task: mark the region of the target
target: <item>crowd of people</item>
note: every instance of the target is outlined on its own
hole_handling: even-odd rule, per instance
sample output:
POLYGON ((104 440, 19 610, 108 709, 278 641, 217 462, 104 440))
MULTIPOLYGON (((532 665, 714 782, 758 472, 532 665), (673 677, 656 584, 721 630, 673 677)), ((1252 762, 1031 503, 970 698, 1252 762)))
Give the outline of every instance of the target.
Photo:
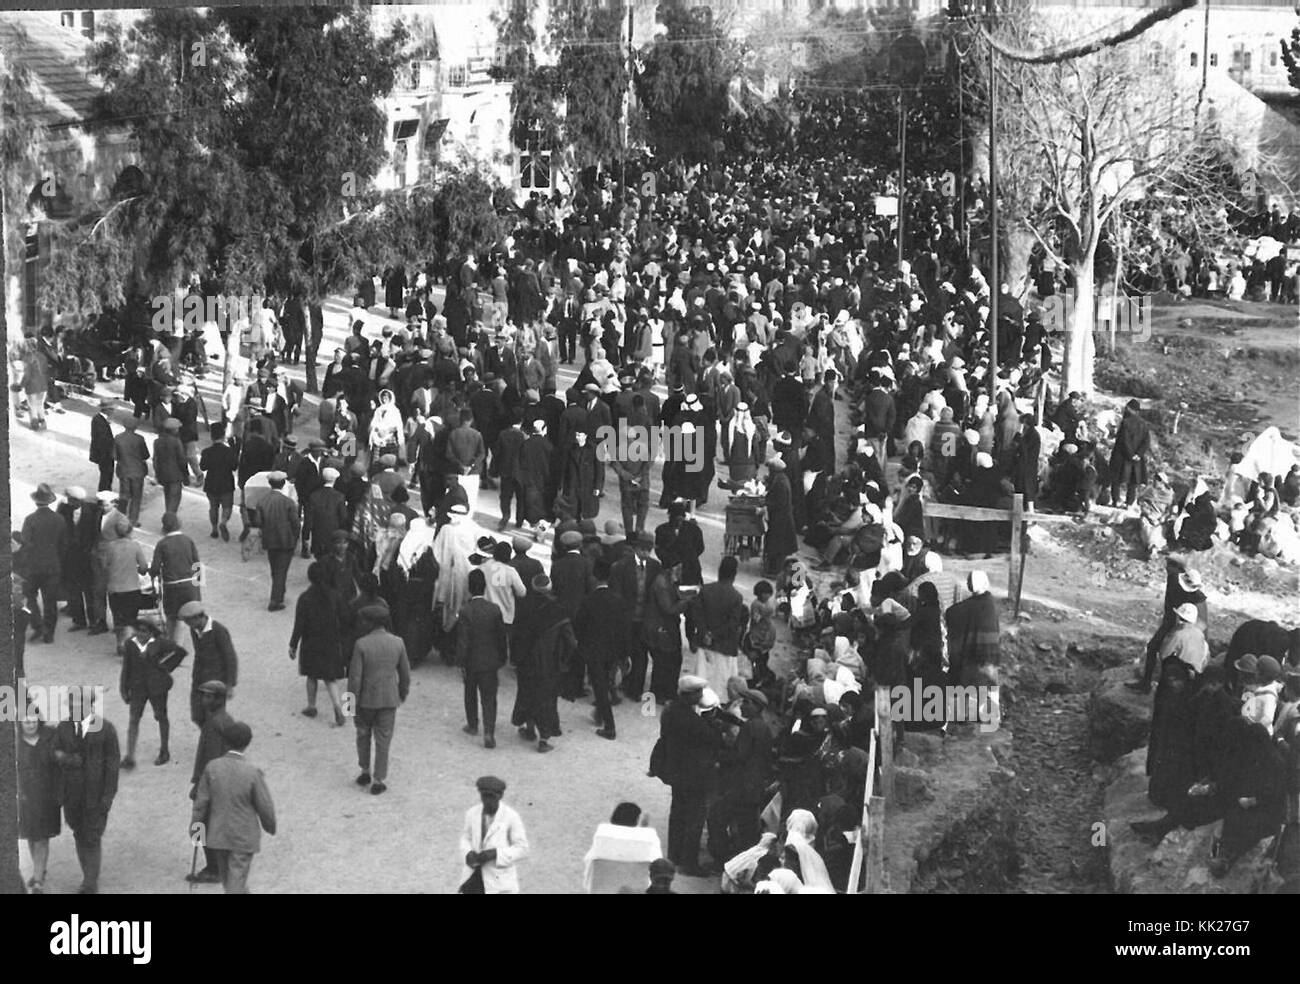
MULTIPOLYGON (((863 168, 854 159, 852 127, 832 125, 853 112, 845 96, 804 99, 793 130, 774 143, 755 125, 751 151, 718 164, 627 162, 566 196, 533 198, 514 230, 483 254, 384 271, 385 324, 376 333, 368 312, 378 298, 373 280, 359 284, 351 332, 320 380, 316 437, 304 437, 302 392, 283 369, 300 356, 303 332, 276 333, 263 313, 241 326, 247 377, 239 366, 200 453, 198 420, 207 410, 183 375, 172 342, 139 345, 129 361, 123 414, 106 400, 91 425, 98 493, 68 488, 57 512, 47 485, 35 493, 14 569, 22 577, 31 642, 52 642, 66 597, 72 630, 107 633, 111 614, 130 713, 127 752, 110 770, 134 766, 140 720, 152 705, 167 761, 166 691, 187 640, 193 653, 191 718, 203 730, 194 776, 196 822, 218 803, 212 765, 245 749, 249 730, 223 706, 237 684, 233 635, 207 613, 196 541, 181 527, 177 505, 186 484, 201 487, 209 502, 209 538, 226 541, 237 505, 241 540, 264 549, 272 577, 268 611, 287 609, 286 583, 294 558, 309 560, 307 590, 295 601, 288 652, 307 683, 304 716, 314 717, 324 681, 335 725, 346 724, 345 694, 353 697, 359 776, 372 795, 387 790, 396 711, 408 699, 412 666, 432 657, 460 668, 467 732, 494 748, 502 668, 512 666, 519 684, 510 722, 540 753, 561 738, 556 701, 591 698, 595 733, 617 740, 616 705, 650 696, 661 706, 661 735, 648 767, 673 790, 666 859, 676 872, 720 875, 729 891, 847 891, 853 846, 843 835, 860 825, 878 687, 952 684, 997 689, 999 611, 982 570, 959 579, 944 564, 955 553, 987 557, 1005 536, 988 525, 927 516, 926 503, 1005 507, 1015 495, 1077 513, 1098 501, 1137 503, 1151 446, 1139 406, 1131 406, 1115 435, 1090 432, 1077 394, 1055 406, 1041 383, 1057 357, 1041 319, 1003 285, 989 285, 958 235, 960 206, 944 196, 939 173, 913 171, 906 193, 909 232, 900 265, 893 221, 875 213, 876 196, 898 191, 884 168, 863 168), (738 557, 708 558, 698 516, 714 492, 743 493, 762 502, 764 575, 748 599, 737 588, 738 557), (163 488, 162 538, 150 557, 134 539, 148 474, 163 488), (474 521, 482 490, 497 493, 496 536, 474 521), (665 449, 659 490, 637 435, 665 449), (772 656, 788 632, 794 664, 772 656), (157 434, 151 450, 137 429, 147 419, 157 434), (573 385, 560 389, 560 366, 573 365, 573 385), (431 301, 434 283, 445 280, 441 310, 431 301), (999 291, 997 324, 990 323, 991 292, 999 291)), ((497 870, 528 852, 522 826, 487 800, 505 785, 491 776, 479 783, 484 805, 467 817, 463 891, 513 891, 514 875, 497 870)), ((274 833, 274 812, 260 776, 241 768, 237 791, 255 824, 217 848, 194 878, 244 888, 257 825, 274 833)), ((313 380, 319 306, 289 305, 305 330, 313 380)), ((893 725, 899 742, 914 727, 950 730, 949 719, 893 725)))

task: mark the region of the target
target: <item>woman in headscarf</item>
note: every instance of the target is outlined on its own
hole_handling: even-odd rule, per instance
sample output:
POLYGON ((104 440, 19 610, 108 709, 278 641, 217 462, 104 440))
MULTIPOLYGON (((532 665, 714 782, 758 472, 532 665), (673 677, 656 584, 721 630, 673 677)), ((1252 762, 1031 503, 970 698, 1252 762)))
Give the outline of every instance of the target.
POLYGON ((723 451, 730 481, 733 486, 743 485, 756 477, 759 463, 763 460, 766 442, 761 436, 757 425, 752 416, 748 402, 740 402, 736 406, 731 419, 724 428, 723 439, 723 451))
POLYGON ((405 461, 405 451, 403 438, 403 424, 401 412, 396 405, 393 390, 384 389, 379 392, 378 403, 370 420, 369 437, 370 460, 374 462, 384 454, 394 454, 401 461, 405 461))
POLYGON ((787 863, 793 871, 797 864, 797 872, 803 886, 799 894, 833 894, 835 890, 825 863, 814 847, 814 842, 818 829, 817 820, 809 810, 795 809, 787 819, 785 844, 787 863))

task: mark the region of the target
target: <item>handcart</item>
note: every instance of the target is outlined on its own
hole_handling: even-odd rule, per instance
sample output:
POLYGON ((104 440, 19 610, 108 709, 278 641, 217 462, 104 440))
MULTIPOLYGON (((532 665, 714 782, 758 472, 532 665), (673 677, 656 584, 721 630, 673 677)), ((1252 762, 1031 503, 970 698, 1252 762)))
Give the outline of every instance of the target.
POLYGON ((766 529, 763 511, 764 501, 762 497, 743 494, 737 494, 730 497, 725 512, 724 548, 727 555, 736 556, 739 561, 762 555, 766 529))

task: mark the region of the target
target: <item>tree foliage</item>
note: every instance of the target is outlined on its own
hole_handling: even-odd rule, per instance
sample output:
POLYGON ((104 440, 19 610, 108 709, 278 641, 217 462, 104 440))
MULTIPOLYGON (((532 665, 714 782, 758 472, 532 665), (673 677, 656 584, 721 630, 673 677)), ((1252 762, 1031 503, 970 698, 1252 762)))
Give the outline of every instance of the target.
POLYGON ((708 6, 688 7, 683 0, 663 0, 657 10, 657 18, 666 29, 641 55, 642 67, 635 79, 636 94, 646 117, 648 138, 655 153, 661 159, 680 157, 694 161, 712 157, 723 130, 723 123, 729 109, 728 88, 731 79, 739 74, 743 63, 739 46, 731 40, 708 6))
POLYGON ((146 191, 105 205, 98 222, 61 229, 42 288, 43 302, 56 309, 89 311, 120 304, 125 297, 165 293, 197 271, 215 290, 234 293, 302 291, 315 296, 342 284, 321 240, 357 205, 353 194, 368 185, 384 163, 385 117, 377 101, 393 89, 405 34, 399 24, 388 37, 374 38, 367 14, 320 7, 285 10, 246 7, 199 10, 154 10, 128 31, 111 23, 88 57, 89 68, 107 87, 94 109, 99 126, 128 126, 136 142, 147 181, 146 191))
POLYGON ((1280 41, 1283 63, 1287 70, 1289 82, 1293 88, 1300 89, 1300 25, 1292 29, 1289 39, 1280 41))

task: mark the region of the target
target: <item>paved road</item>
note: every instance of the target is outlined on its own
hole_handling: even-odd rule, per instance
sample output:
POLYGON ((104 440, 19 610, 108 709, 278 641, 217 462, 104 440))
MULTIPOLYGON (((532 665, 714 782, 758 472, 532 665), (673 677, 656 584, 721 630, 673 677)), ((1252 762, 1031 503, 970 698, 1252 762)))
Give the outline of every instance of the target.
MULTIPOLYGON (((293 612, 268 613, 269 571, 261 558, 241 562, 237 545, 207 538, 206 501, 198 490, 185 489, 180 514, 185 530, 195 538, 210 578, 204 597, 215 618, 229 627, 241 659, 239 687, 230 711, 255 731, 249 757, 265 769, 280 815, 280 833, 267 839, 253 869, 252 888, 262 892, 445 892, 454 890, 459 870, 457 840, 463 811, 475 802, 474 778, 490 771, 508 781, 507 801, 521 811, 533 852, 521 871, 524 892, 580 892, 582 860, 594 828, 623 799, 642 805, 666 842, 668 788, 644 772, 659 725, 627 702, 616 709, 620 739, 611 743, 595 737, 588 702, 559 704, 564 734, 551 754, 539 755, 503 722, 497 726, 501 744, 493 752, 461 733, 463 710, 458 672, 435 661, 415 669, 410 698, 398 714, 387 795, 372 798, 352 784, 356 769, 353 730, 302 717, 303 685, 286 653, 293 612)), ((107 831, 102 887, 105 892, 185 893, 190 860, 188 783, 197 733, 187 714, 188 668, 181 668, 172 702, 172 763, 155 768, 157 728, 145 717, 136 771, 124 775, 107 831)), ((48 430, 38 434, 19 424, 11 429, 12 488, 15 526, 29 510, 29 494, 39 481, 95 487, 96 472, 86 459, 92 403, 70 397, 62 414, 50 414, 48 430)), ((119 665, 109 637, 67 633, 64 621, 54 645, 28 648, 28 678, 32 683, 101 685, 107 689, 106 715, 125 738, 126 711, 116 694, 119 665)), ((48 892, 74 892, 80 878, 69 834, 52 843, 48 892)), ((706 543, 706 578, 721 556, 724 498, 717 493, 699 516, 706 543)), ((327 305, 323 362, 347 334, 348 304, 340 299, 327 305)), ((148 487, 138 537, 150 548, 160 535, 161 490, 148 487)), ((483 492, 474 517, 489 532, 499 519, 495 492, 483 492)), ((513 671, 504 671, 500 697, 501 717, 508 718, 515 694, 513 671)), ((289 576, 290 601, 306 587, 306 563, 296 558, 289 576)), ((219 406, 219 372, 199 383, 210 412, 219 406)), ((298 434, 315 434, 315 399, 310 397, 299 419, 298 434)), ((617 514, 617 487, 613 477, 597 523, 617 514)), ((739 585, 746 594, 758 576, 758 561, 744 563, 739 585)), ((716 891, 714 884, 678 879, 682 891, 716 891)), ((560 367, 561 389, 576 376, 572 367, 560 367)), ((662 511, 651 508, 650 524, 663 521, 662 511)), ((386 319, 372 317, 370 335, 386 319)), ((120 397, 120 383, 102 389, 120 397)))

